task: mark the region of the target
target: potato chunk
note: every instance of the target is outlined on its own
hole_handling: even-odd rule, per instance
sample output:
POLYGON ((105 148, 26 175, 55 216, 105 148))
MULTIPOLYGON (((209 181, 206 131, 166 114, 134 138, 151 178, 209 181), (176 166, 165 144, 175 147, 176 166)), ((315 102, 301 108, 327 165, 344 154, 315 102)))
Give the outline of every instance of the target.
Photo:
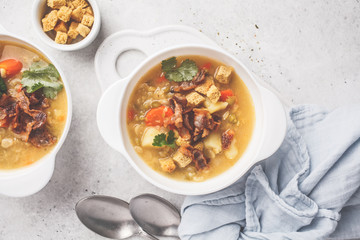
POLYGON ((220 111, 226 109, 226 108, 228 105, 228 103, 226 102, 219 102, 221 101, 214 103, 213 104, 210 100, 206 100, 204 104, 207 109, 209 112, 211 114, 215 112, 220 111))
POLYGON ((155 137, 157 135, 161 133, 157 128, 153 127, 149 127, 144 130, 144 131, 141 142, 142 147, 153 147, 153 145, 152 144, 155 137))
POLYGON ((232 68, 227 66, 220 66, 217 71, 216 74, 215 78, 219 83, 228 84, 229 82, 229 78, 232 72, 232 68))
POLYGON ((230 160, 235 159, 238 154, 238 150, 236 144, 236 139, 232 139, 234 140, 232 141, 230 146, 229 149, 228 149, 224 151, 225 157, 229 159, 230 160))
POLYGON ((221 136, 217 133, 211 133, 204 141, 204 147, 211 150, 216 154, 220 153, 222 151, 221 136))

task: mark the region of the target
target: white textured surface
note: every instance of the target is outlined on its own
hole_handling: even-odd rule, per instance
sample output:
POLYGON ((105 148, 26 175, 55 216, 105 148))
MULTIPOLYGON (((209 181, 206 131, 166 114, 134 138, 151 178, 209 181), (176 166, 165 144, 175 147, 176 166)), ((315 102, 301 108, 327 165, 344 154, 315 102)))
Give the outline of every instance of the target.
POLYGON ((53 50, 43 44, 36 36, 31 25, 31 1, 0 0, 0 22, 10 31, 15 32, 39 44, 55 57, 67 75, 73 96, 73 121, 68 138, 58 155, 54 176, 45 189, 33 196, 21 199, 0 197, 0 240, 41 239, 102 239, 89 231, 79 223, 73 210, 77 200, 92 193, 112 195, 128 200, 135 195, 145 192, 157 193, 180 206, 183 197, 166 193, 148 184, 125 162, 118 161, 119 155, 103 142, 96 127, 95 115, 97 102, 101 94, 96 81, 93 65, 93 58, 100 43, 109 35, 119 30, 128 29, 145 30, 168 24, 184 24, 200 30, 237 57, 263 81, 269 84, 293 104, 316 103, 330 108, 360 101, 360 4, 358 0, 340 1, 236 1, 191 1, 131 0, 98 1, 102 15, 102 27, 99 36, 91 46, 77 52, 67 53, 53 50))

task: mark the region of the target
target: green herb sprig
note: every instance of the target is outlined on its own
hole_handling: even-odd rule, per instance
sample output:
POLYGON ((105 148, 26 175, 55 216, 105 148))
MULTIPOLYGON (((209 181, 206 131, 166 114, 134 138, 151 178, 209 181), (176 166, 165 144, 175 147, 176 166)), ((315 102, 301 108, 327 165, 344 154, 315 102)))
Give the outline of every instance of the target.
POLYGON ((176 146, 175 141, 176 139, 174 135, 175 135, 173 130, 170 130, 167 137, 166 138, 166 134, 164 133, 159 134, 154 137, 152 145, 155 146, 160 147, 164 146, 168 146, 172 148, 175 148, 176 146))
POLYGON ((162 68, 162 70, 165 74, 166 79, 176 82, 190 81, 195 77, 199 70, 195 62, 189 59, 187 59, 181 63, 181 64, 177 69, 177 62, 176 57, 171 57, 171 58, 164 60, 161 62, 162 68))

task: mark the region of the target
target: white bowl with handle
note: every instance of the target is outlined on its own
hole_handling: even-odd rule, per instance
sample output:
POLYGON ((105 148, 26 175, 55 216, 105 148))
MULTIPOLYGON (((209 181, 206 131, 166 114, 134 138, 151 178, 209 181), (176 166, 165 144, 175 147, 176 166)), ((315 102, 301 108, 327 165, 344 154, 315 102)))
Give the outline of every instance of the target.
MULTIPOLYGON (((137 41, 119 44, 113 42, 111 51, 106 54, 98 51, 95 60, 95 67, 98 77, 119 79, 104 92, 99 102, 97 112, 97 124, 103 138, 110 146, 123 155, 139 174, 151 183, 160 188, 170 192, 186 195, 198 195, 210 193, 224 188, 233 183, 246 173, 253 165, 273 154, 280 146, 284 138, 286 130, 286 115, 282 104, 276 95, 269 90, 261 86, 253 75, 241 62, 220 48, 207 45, 181 45, 165 49, 149 56, 127 77, 122 79, 117 72, 115 62, 118 56, 127 51, 133 49, 146 53, 146 49, 142 48, 144 39, 140 34, 137 41), (141 77, 149 70, 163 60, 173 56, 180 56, 182 55, 199 55, 211 58, 233 67, 236 72, 247 86, 253 100, 255 111, 255 123, 252 137, 243 155, 234 165, 224 172, 217 176, 201 182, 193 182, 181 181, 169 178, 157 172, 148 166, 136 153, 129 139, 126 121, 126 111, 130 96, 141 77)), ((106 40, 99 49, 106 44, 106 40)), ((129 35, 135 32, 128 32, 129 35)))
POLYGON ((37 161, 27 166, 19 168, 7 170, 0 170, 0 195, 4 195, 14 197, 23 197, 31 195, 39 191, 46 186, 53 175, 56 155, 64 142, 70 126, 72 113, 72 103, 70 89, 64 74, 55 60, 39 47, 21 37, 15 35, 8 32, 0 25, 0 41, 7 41, 25 45, 39 52, 47 58, 56 68, 61 76, 65 91, 66 91, 68 107, 66 123, 61 137, 56 144, 56 146, 46 155, 37 161))

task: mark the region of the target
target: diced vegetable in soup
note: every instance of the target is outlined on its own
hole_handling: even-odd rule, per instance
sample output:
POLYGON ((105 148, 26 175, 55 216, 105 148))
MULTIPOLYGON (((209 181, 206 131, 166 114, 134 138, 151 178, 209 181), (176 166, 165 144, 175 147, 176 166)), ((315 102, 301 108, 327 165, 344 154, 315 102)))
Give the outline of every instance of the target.
POLYGON ((51 151, 61 136, 63 132, 67 116, 67 98, 60 75, 56 69, 46 58, 36 51, 25 46, 9 42, 0 41, 0 152, 0 169, 12 169, 21 167, 32 164, 43 157, 51 151))
POLYGON ((200 56, 180 56, 166 59, 146 73, 137 84, 130 98, 128 105, 127 126, 130 139, 137 153, 151 168, 172 178, 187 181, 203 181, 224 172, 236 163, 244 152, 251 139, 255 120, 254 106, 247 87, 237 75, 231 66, 227 66, 215 60, 200 56))

